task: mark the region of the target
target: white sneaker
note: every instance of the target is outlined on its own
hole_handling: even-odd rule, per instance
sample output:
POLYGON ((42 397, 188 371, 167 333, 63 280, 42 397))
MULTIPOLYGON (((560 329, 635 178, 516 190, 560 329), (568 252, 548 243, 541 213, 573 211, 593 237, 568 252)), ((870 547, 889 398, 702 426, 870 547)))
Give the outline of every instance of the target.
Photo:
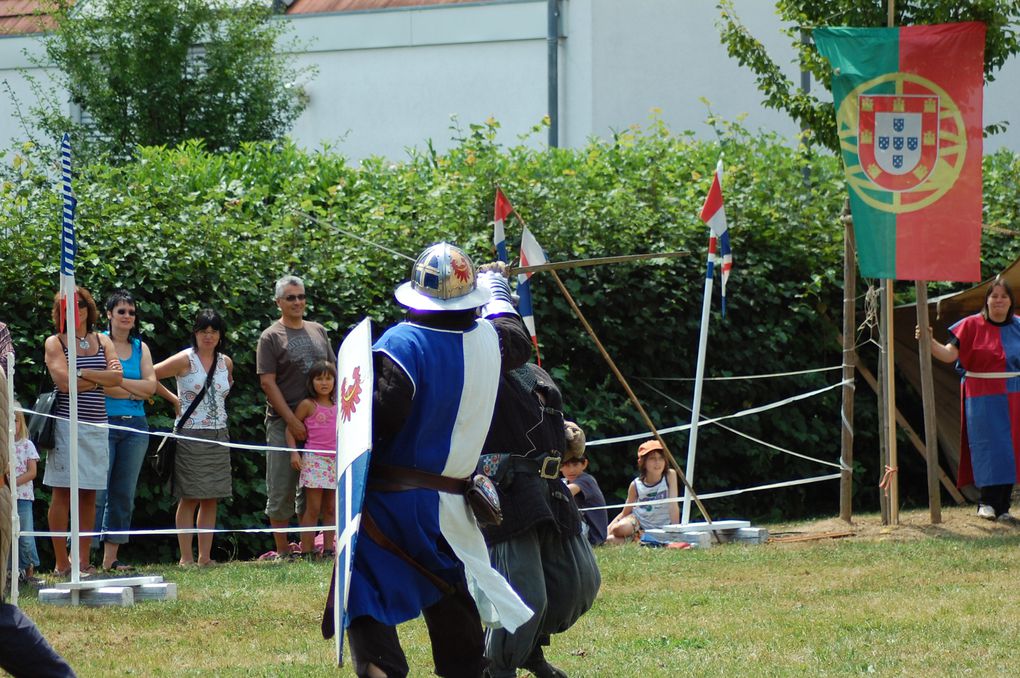
POLYGON ((1003 523, 1011 525, 1017 525, 1018 523, 1017 519, 1009 513, 1005 511, 1005 513, 999 515, 996 519, 997 522, 1003 523))
POLYGON ((995 511, 992 506, 984 504, 980 504, 977 511, 977 516, 984 519, 989 520, 995 520, 996 516, 995 511))

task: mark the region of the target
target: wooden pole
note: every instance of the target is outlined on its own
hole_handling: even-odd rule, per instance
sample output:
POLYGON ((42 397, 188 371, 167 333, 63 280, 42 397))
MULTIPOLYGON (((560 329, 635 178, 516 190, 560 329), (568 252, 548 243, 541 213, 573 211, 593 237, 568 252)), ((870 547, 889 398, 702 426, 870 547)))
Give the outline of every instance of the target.
POLYGON ((937 476, 938 460, 937 433, 935 418, 934 390, 931 357, 931 337, 929 323, 927 285, 926 281, 915 281, 917 320, 919 331, 919 354, 925 436, 927 481, 928 489, 930 520, 932 524, 942 523, 941 512, 941 498, 937 476))
POLYGON ((688 256, 690 252, 682 251, 671 252, 621 255, 553 262, 523 267, 511 267, 508 275, 529 274, 549 270, 560 270, 610 264, 625 263, 650 259, 668 259, 688 256))
POLYGON ((840 482, 840 518, 849 524, 852 520, 852 484, 853 446, 854 442, 853 417, 855 388, 853 382, 857 360, 854 342, 856 322, 855 317, 856 264, 855 259, 855 243, 848 203, 844 207, 844 266, 843 335, 842 346, 843 350, 842 377, 844 384, 842 388, 841 428, 841 462, 843 466, 840 482))
POLYGON ((889 489, 889 519, 891 525, 899 525, 898 460, 895 421, 896 402, 895 393, 894 338, 893 314, 894 306, 893 293, 894 281, 891 279, 886 282, 883 303, 884 309, 885 335, 885 373, 886 385, 885 420, 888 438, 887 445, 888 468, 883 475, 889 489))
MULTIPOLYGON (((889 496, 889 514, 890 524, 899 525, 898 472, 895 420, 895 380, 893 314, 893 294, 894 280, 890 279, 886 282, 884 299, 884 317, 886 325, 885 339, 886 381, 886 414, 888 467, 882 477, 888 482, 889 496)), ((895 24, 895 0, 889 0, 887 23, 891 29, 895 24)))
MULTIPOLYGON (((901 411, 897 407, 896 412, 896 419, 897 423, 907 436, 918 454, 927 460, 926 446, 901 411)), ((936 465, 936 471, 939 481, 957 504, 963 506, 968 501, 956 487, 953 481, 940 466, 936 465)), ((880 395, 880 386, 877 379, 866 366, 859 364, 857 368, 866 382, 876 394, 876 396, 880 395)))
POLYGON ((667 444, 660 434, 641 403, 635 395, 625 377, 620 371, 580 309, 554 269, 549 271, 564 297, 593 341, 611 370, 624 389, 633 404, 655 438, 662 446, 668 461, 674 469, 708 524, 711 525, 711 519, 706 509, 668 448, 667 444))
MULTIPOLYGON (((881 306, 884 302, 887 280, 881 280, 879 290, 879 359, 877 365, 877 373, 879 386, 877 404, 880 470, 889 466, 888 447, 888 431, 885 404, 888 398, 887 386, 888 382, 885 376, 886 369, 885 354, 887 349, 886 332, 887 328, 881 306)), ((889 497, 887 492, 883 490, 879 493, 882 525, 890 525, 889 508, 889 497)))

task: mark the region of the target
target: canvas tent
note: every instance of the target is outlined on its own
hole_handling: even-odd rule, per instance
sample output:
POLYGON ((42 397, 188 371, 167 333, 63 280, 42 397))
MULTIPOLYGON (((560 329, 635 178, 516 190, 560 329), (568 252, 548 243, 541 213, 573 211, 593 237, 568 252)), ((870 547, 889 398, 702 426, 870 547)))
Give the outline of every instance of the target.
MULTIPOLYGON (((956 478, 959 464, 961 419, 960 400, 960 378, 953 365, 933 359, 933 377, 935 396, 935 413, 938 443, 947 473, 956 478)), ((987 280, 966 290, 932 299, 929 303, 929 316, 935 339, 941 342, 949 340, 948 327, 967 315, 979 312, 983 306, 985 294, 993 280, 987 280)), ((918 395, 921 391, 918 346, 914 336, 917 315, 915 305, 911 303, 897 307, 894 313, 894 353, 896 366, 899 372, 911 385, 918 395)), ((1016 293, 1020 289, 1020 258, 1001 273, 1016 293)))

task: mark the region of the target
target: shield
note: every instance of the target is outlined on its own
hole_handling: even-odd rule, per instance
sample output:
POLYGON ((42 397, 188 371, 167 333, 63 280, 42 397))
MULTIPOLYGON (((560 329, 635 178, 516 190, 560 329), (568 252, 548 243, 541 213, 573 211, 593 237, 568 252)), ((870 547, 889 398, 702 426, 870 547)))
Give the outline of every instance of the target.
POLYGON ((940 104, 938 95, 885 95, 866 94, 859 96, 858 153, 860 164, 871 182, 885 190, 896 192, 909 191, 921 184, 932 172, 939 155, 939 118, 940 104))
POLYGON ((373 371, 370 321, 366 318, 347 335, 339 349, 337 358, 338 406, 337 429, 336 552, 331 590, 326 612, 332 618, 323 620, 324 632, 330 625, 335 633, 337 666, 342 665, 344 629, 347 623, 346 611, 352 568, 367 480, 372 438, 372 423, 373 371))

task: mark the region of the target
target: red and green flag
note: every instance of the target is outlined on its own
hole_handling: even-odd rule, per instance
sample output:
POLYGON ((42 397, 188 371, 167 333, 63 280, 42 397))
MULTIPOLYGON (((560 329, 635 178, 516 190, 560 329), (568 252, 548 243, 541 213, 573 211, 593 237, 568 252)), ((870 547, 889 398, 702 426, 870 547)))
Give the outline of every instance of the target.
POLYGON ((820 28, 813 31, 815 45, 833 68, 832 87, 841 152, 848 184, 861 274, 867 277, 915 280, 979 281, 982 204, 982 101, 985 25, 975 22, 894 28, 820 28))

